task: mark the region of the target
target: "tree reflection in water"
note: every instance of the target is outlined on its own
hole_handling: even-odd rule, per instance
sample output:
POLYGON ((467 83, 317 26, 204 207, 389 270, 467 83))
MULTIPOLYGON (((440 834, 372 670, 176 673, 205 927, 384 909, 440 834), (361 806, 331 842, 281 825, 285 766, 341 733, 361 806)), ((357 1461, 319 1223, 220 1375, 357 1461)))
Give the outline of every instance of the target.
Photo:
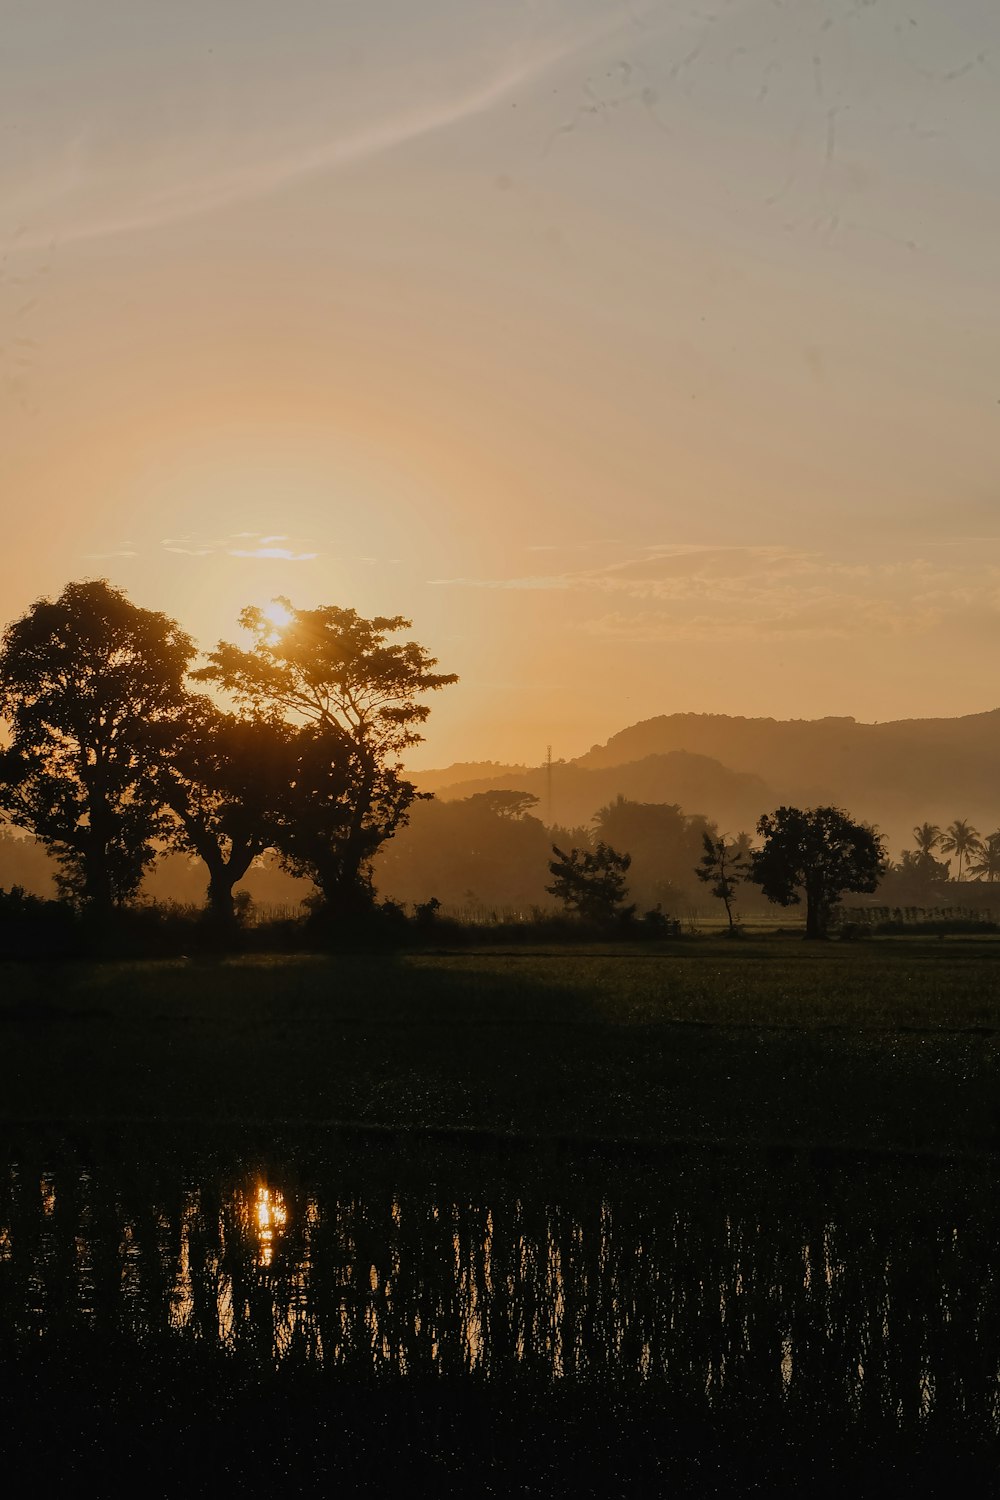
POLYGON ((816 1419, 878 1433, 935 1428, 984 1441, 1000 1432, 1000 1264, 990 1166, 833 1163, 794 1157, 735 1161, 680 1153, 655 1162, 577 1161, 568 1156, 360 1148, 333 1142, 327 1159, 293 1141, 258 1164, 218 1149, 171 1161, 160 1145, 143 1150, 13 1141, 0 1204, 0 1320, 8 1351, 85 1333, 91 1344, 212 1348, 238 1367, 332 1371, 362 1381, 428 1377, 486 1381, 506 1390, 520 1381, 619 1393, 644 1389, 669 1404, 717 1415, 751 1407, 762 1422, 816 1419))

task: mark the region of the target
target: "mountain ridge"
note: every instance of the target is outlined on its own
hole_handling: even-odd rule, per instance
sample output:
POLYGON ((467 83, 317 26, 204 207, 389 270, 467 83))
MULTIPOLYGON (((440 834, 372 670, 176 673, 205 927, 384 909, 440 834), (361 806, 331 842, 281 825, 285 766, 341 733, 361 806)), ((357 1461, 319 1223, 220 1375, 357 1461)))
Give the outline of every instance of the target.
MULTIPOLYGON (((553 763, 554 820, 588 822, 597 808, 618 794, 642 801, 669 801, 727 824, 738 814, 744 827, 778 803, 841 805, 857 817, 879 824, 894 842, 907 839, 914 824, 969 818, 986 834, 1000 823, 1000 711, 1000 707, 971 715, 865 723, 848 716, 786 720, 715 714, 671 714, 638 721, 571 760, 553 763), (559 784, 573 789, 566 808, 579 816, 564 817, 557 800, 559 784), (751 795, 760 799, 750 812, 751 795), (701 806, 689 799, 701 795, 701 806)), ((541 766, 525 768, 499 767, 473 779, 447 779, 447 770, 414 774, 416 784, 448 800, 500 787, 533 791, 545 804, 548 772, 541 766)))

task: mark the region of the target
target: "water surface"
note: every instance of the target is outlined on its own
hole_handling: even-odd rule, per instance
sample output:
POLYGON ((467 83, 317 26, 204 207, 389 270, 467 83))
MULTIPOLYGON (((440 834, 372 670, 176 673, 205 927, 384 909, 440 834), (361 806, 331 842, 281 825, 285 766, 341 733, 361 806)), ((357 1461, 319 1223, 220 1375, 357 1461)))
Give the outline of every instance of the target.
POLYGON ((360 1489, 398 1452, 461 1486, 515 1473, 542 1492, 665 1480, 695 1492, 708 1469, 733 1483, 759 1472, 823 1484, 837 1465, 861 1477, 912 1463, 917 1478, 954 1463, 986 1463, 1000 1431, 1000 1252, 992 1165, 891 1157, 868 1161, 834 1155, 667 1153, 638 1157, 382 1137, 309 1136, 204 1138, 111 1132, 12 1136, 7 1142, 0 1211, 0 1309, 9 1414, 31 1430, 49 1400, 71 1411, 88 1448, 148 1458, 166 1438, 165 1404, 179 1431, 240 1432, 244 1459, 260 1448, 254 1470, 350 1473, 360 1489))

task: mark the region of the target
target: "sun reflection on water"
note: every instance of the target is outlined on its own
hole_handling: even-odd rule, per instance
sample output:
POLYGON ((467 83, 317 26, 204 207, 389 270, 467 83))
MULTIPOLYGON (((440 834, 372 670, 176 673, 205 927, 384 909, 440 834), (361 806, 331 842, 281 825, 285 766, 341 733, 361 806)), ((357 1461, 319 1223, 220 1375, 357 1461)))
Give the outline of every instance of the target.
POLYGON ((262 1184, 257 1187, 255 1207, 255 1215, 259 1245, 258 1256, 258 1263, 265 1267, 271 1265, 277 1238, 287 1225, 288 1213, 283 1194, 262 1184))

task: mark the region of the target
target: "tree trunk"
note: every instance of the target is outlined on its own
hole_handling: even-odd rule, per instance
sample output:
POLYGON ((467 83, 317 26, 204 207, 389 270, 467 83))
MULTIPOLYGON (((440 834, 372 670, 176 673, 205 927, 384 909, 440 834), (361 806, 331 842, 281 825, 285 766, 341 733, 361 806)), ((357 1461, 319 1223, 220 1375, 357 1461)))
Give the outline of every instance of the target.
POLYGON ((207 891, 209 909, 213 922, 224 928, 235 926, 235 913, 233 897, 233 887, 237 878, 224 867, 212 872, 207 891))
POLYGON ((807 884, 806 891, 806 930, 805 935, 807 940, 826 940, 828 933, 830 906, 824 892, 809 888, 807 884))
POLYGON ((84 898, 88 911, 101 922, 110 917, 114 903, 114 896, 108 847, 111 840, 110 819, 102 799, 92 795, 89 812, 90 834, 85 854, 84 875, 84 898))

